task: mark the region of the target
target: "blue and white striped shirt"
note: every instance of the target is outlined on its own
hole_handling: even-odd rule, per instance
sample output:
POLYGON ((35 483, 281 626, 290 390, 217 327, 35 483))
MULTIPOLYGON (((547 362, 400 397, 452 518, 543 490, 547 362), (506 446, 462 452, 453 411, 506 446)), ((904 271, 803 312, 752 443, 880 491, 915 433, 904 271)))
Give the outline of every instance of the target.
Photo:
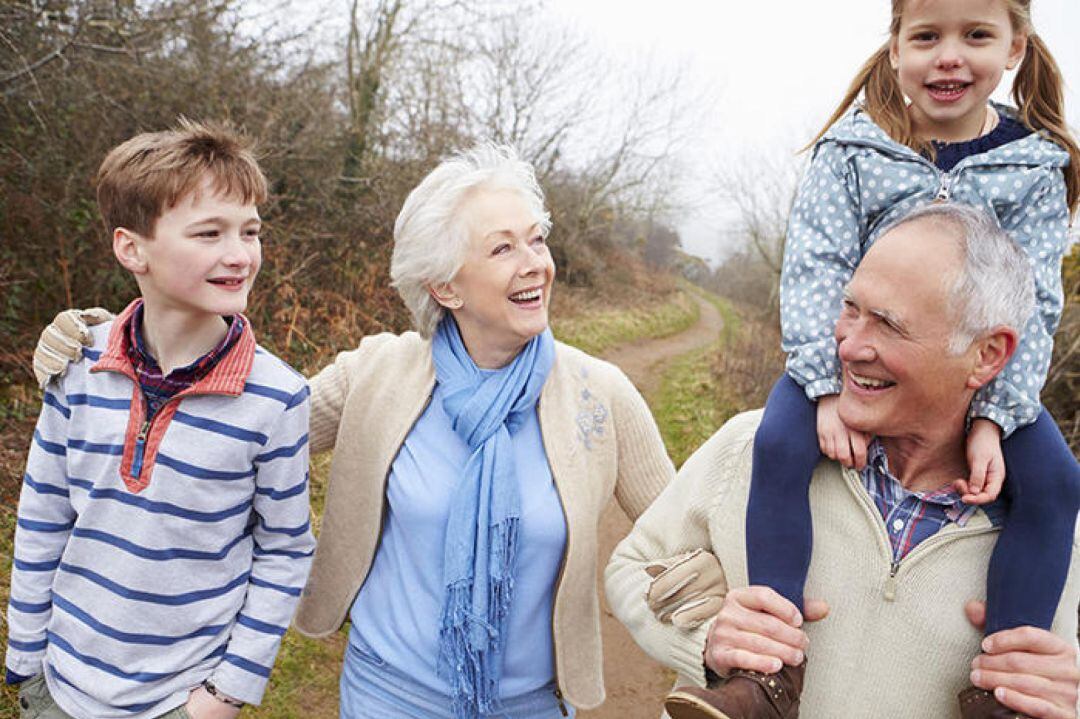
MULTIPOLYGON (((8 670, 25 676, 45 672, 50 693, 63 710, 77 719, 156 717, 184 703, 190 690, 209 677, 225 693, 254 704, 261 700, 274 659, 304 584, 314 546, 310 529, 307 477, 308 391, 305 380, 268 352, 253 348, 252 366, 238 394, 200 394, 183 397, 158 445, 146 486, 133 491, 120 474, 134 388, 131 378, 114 371, 90 371, 90 361, 73 365, 67 377, 48 388, 31 447, 19 505, 9 608, 8 670)), ((86 355, 96 360, 106 348, 111 323, 93 329, 94 347, 86 355)))

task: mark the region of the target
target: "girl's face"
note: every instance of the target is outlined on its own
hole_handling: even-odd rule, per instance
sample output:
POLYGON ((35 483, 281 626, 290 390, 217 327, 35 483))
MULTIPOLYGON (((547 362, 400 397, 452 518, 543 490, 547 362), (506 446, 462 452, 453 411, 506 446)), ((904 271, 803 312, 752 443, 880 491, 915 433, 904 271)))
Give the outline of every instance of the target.
POLYGON ((986 118, 986 105, 1006 70, 1014 68, 1023 57, 1027 40, 1026 34, 1013 31, 1005 0, 908 0, 904 5, 898 34, 892 37, 890 52, 891 65, 898 73, 900 88, 910 101, 909 110, 915 131, 921 138, 948 141, 968 140, 979 136, 986 118))

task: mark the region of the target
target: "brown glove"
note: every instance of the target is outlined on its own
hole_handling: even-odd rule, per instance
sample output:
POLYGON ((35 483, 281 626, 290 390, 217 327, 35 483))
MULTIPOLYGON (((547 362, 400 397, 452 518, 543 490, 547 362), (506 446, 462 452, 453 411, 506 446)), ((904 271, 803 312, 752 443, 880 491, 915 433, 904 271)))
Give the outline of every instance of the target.
POLYGON ((82 357, 82 348, 92 344, 92 339, 89 331, 90 327, 112 319, 113 315, 107 310, 100 308, 92 308, 86 310, 70 309, 60 312, 42 332, 35 350, 33 360, 33 369, 40 387, 44 388, 52 378, 65 375, 69 363, 79 361, 82 357))
POLYGON ((713 618, 720 609, 728 588, 724 572, 715 556, 706 550, 698 549, 691 552, 655 562, 646 567, 646 571, 652 578, 646 593, 646 600, 650 608, 661 622, 669 622, 681 629, 693 628, 713 618))

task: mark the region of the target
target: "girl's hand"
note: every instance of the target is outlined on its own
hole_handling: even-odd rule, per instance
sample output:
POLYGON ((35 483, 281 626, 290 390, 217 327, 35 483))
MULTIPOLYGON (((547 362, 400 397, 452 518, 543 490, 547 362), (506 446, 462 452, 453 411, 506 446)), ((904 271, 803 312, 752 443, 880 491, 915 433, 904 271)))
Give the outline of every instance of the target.
POLYGON ((866 464, 869 435, 848 428, 839 417, 837 407, 838 395, 828 395, 817 398, 817 431, 820 449, 825 456, 838 461, 846 467, 861 470, 866 464))
POLYGON ((1004 462, 1001 449, 1001 430, 993 421, 983 418, 978 418, 973 421, 966 443, 967 457, 970 470, 970 478, 955 480, 954 489, 961 494, 962 501, 968 504, 984 504, 994 501, 1000 493, 1005 477, 1004 462))
POLYGON ((240 708, 234 707, 223 702, 211 695, 202 685, 192 691, 184 708, 193 719, 235 719, 240 713, 240 708))

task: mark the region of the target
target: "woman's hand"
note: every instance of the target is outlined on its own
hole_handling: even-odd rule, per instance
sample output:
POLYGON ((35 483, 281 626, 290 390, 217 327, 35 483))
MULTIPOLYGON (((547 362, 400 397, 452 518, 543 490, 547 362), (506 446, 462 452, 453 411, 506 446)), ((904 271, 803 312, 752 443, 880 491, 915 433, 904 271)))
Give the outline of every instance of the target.
POLYGON ((235 719, 242 709, 230 705, 209 694, 205 687, 201 686, 192 691, 184 708, 193 719, 235 719))
POLYGON ((82 357, 82 348, 93 344, 89 328, 113 318, 111 313, 101 308, 91 308, 86 310, 70 309, 58 313, 51 323, 42 332, 35 350, 33 360, 33 370, 40 387, 44 388, 52 378, 65 375, 69 363, 79 361, 82 357))
POLYGON ((849 429, 838 416, 838 395, 827 395, 817 398, 817 431, 820 449, 824 455, 841 463, 846 467, 861 470, 866 463, 869 435, 849 429))
POLYGON ((967 479, 959 479, 954 482, 954 489, 961 494, 962 501, 969 504, 984 504, 994 501, 1000 493, 1005 477, 1004 462, 1001 447, 1001 431, 997 424, 987 418, 977 418, 973 421, 967 437, 966 450, 970 474, 967 479))
POLYGON ((721 676, 728 676, 733 669, 743 669, 769 673, 779 672, 784 663, 795 667, 804 660, 809 640, 801 628, 804 621, 816 621, 828 615, 828 605, 822 600, 806 600, 803 615, 792 603, 770 588, 763 586, 750 586, 729 590, 709 632, 706 645, 705 660, 708 667, 721 676))
POLYGON ((726 577, 716 557, 706 550, 698 549, 664 560, 659 560, 647 566, 646 571, 652 578, 646 594, 646 601, 660 622, 669 622, 679 629, 692 629, 709 620, 719 611, 727 590, 726 577))

